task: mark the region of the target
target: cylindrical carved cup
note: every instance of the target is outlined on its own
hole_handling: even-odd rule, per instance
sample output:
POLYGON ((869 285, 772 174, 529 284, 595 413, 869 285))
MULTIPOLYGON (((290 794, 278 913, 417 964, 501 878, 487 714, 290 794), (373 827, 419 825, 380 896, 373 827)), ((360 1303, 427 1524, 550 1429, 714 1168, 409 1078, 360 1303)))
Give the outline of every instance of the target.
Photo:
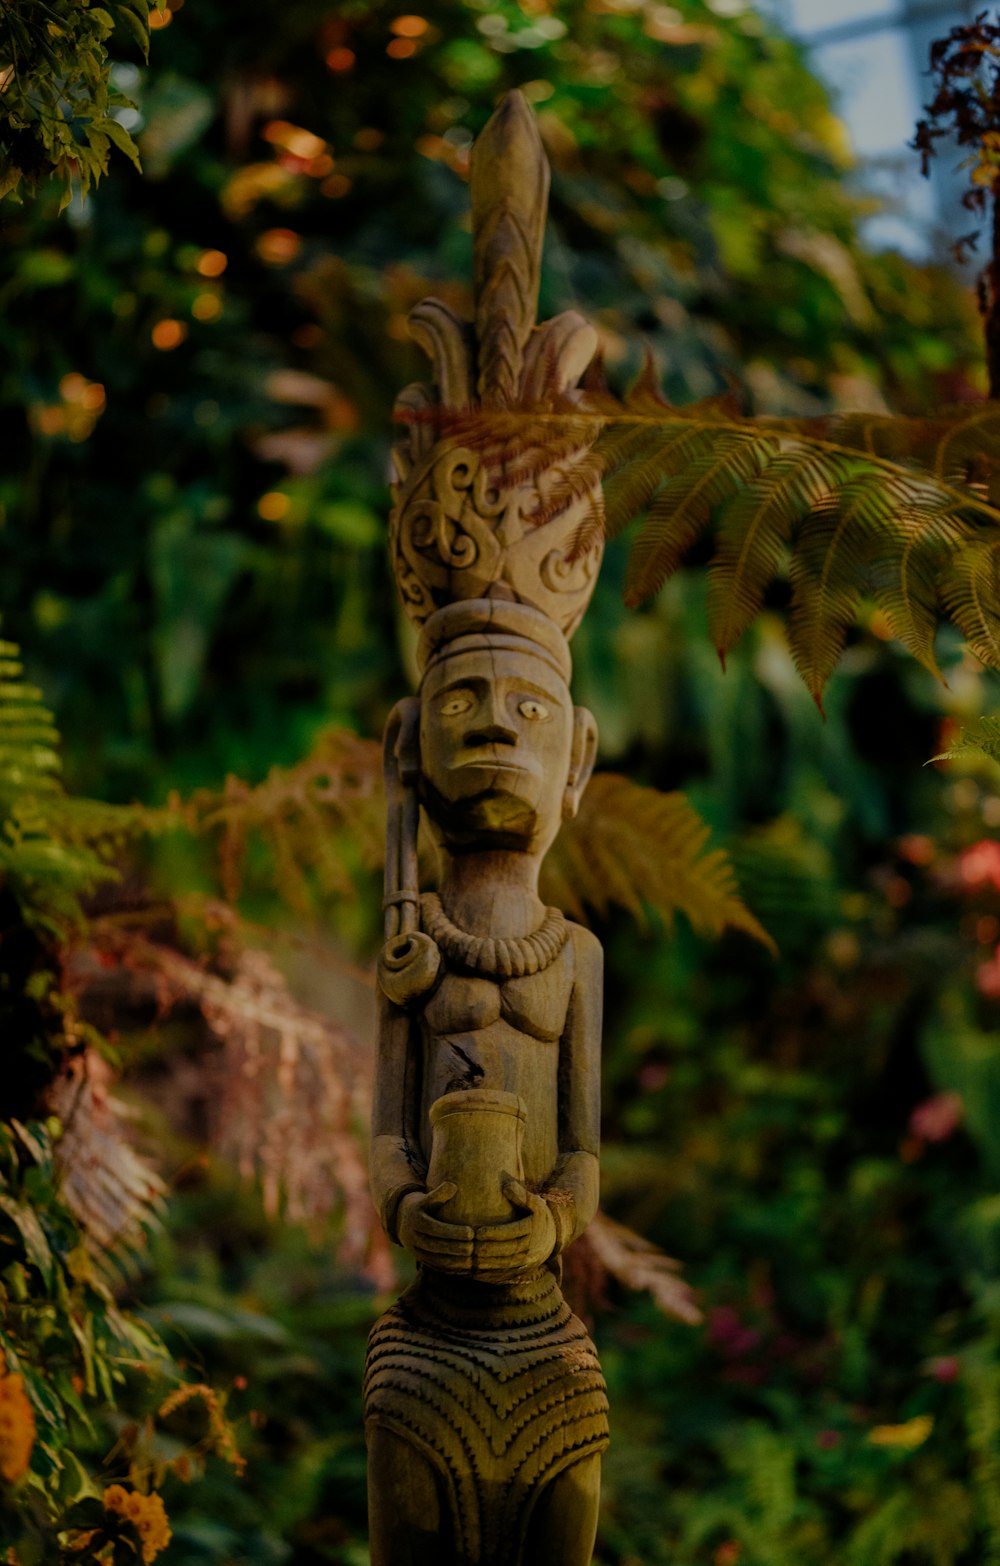
POLYGON ((446 1180, 457 1186, 456 1194, 436 1211, 444 1221, 476 1227, 511 1220, 518 1213, 501 1188, 506 1179, 523 1180, 522 1147, 526 1109, 520 1095, 502 1091, 472 1088, 453 1091, 437 1099, 430 1107, 429 1116, 432 1132, 432 1145, 426 1185, 430 1191, 446 1180))

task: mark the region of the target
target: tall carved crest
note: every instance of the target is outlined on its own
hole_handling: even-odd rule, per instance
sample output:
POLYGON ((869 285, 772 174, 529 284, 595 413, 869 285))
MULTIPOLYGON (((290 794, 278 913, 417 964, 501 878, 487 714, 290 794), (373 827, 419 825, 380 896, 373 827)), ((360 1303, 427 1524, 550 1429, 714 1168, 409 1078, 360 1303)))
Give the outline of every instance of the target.
POLYGON ((474 256, 474 323, 465 322, 440 300, 425 299, 410 313, 410 332, 431 359, 433 386, 413 385, 402 393, 396 408, 408 431, 394 448, 393 507, 390 522, 390 548, 395 577, 408 617, 421 625, 437 610, 457 600, 499 598, 531 605, 552 619, 567 637, 575 630, 593 592, 603 547, 599 539, 582 551, 573 549, 581 528, 602 507, 599 485, 583 489, 570 504, 546 510, 546 497, 567 489, 567 470, 585 454, 582 448, 551 463, 523 460, 530 446, 534 460, 545 448, 528 433, 508 468, 485 461, 482 447, 439 435, 433 411, 479 414, 487 431, 490 410, 537 412, 546 404, 571 399, 597 348, 597 333, 573 310, 536 326, 542 248, 550 173, 533 116, 520 91, 508 93, 474 145, 470 171, 474 256))

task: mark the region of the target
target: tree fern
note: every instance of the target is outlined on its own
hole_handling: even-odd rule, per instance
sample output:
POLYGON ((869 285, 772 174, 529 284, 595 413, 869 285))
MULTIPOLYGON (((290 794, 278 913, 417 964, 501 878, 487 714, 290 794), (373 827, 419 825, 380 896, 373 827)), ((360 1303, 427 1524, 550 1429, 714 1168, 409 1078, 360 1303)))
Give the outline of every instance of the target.
POLYGON ((680 565, 683 558, 707 526, 714 511, 759 475, 776 448, 774 441, 760 441, 750 432, 728 431, 712 442, 709 450, 693 454, 680 472, 667 475, 648 509, 645 524, 632 549, 626 581, 626 603, 635 604, 658 590, 680 565))
POLYGON ((891 525, 893 501, 884 484, 867 475, 849 481, 839 492, 823 496, 812 509, 802 526, 790 568, 793 590, 790 621, 790 641, 793 658, 811 693, 817 700, 842 651, 866 582, 867 568, 877 538, 891 525))
POLYGON ((999 538, 981 538, 966 544, 950 562, 943 586, 943 598, 949 613, 962 630, 973 652, 989 667, 1000 668, 1000 602, 998 568, 999 538))
POLYGON ((148 1231, 159 1223, 167 1188, 147 1161, 134 1151, 120 1125, 128 1112, 109 1092, 113 1073, 96 1050, 89 1049, 68 1059, 46 1095, 46 1108, 59 1119, 63 1131, 55 1147, 54 1160, 61 1195, 79 1224, 96 1269, 110 1282, 115 1282, 142 1256, 148 1231))
POLYGON ((648 1292, 663 1313, 688 1325, 698 1325, 703 1318, 691 1288, 679 1275, 680 1265, 651 1242, 599 1211, 585 1232, 574 1244, 575 1260, 579 1260, 578 1247, 587 1250, 602 1272, 613 1277, 626 1288, 634 1292, 648 1292))
POLYGON ((812 452, 793 449, 772 459, 763 473, 737 492, 721 514, 716 549, 709 572, 708 589, 708 618, 710 634, 723 659, 762 608, 767 587, 781 569, 793 528, 824 498, 829 486, 829 464, 812 452))
POLYGON ((740 929, 773 948, 773 941, 739 898, 736 875, 724 850, 706 848, 711 832, 682 793, 663 793, 634 783, 616 774, 600 773, 590 780, 577 819, 565 825, 543 868, 544 896, 582 919, 588 907, 605 917, 613 906, 622 907, 643 924, 647 910, 654 910, 669 926, 678 912, 684 915, 699 934, 718 938, 727 928, 740 929))
POLYGON ((595 382, 572 401, 552 394, 531 408, 473 413, 432 410, 436 433, 478 450, 500 476, 515 467, 522 481, 539 476, 574 448, 576 471, 564 474, 536 520, 550 520, 557 506, 592 495, 590 514, 578 529, 572 548, 582 552, 598 527, 613 534, 640 517, 626 578, 626 601, 634 605, 659 590, 710 527, 715 534, 710 570, 710 630, 722 658, 759 613, 770 584, 788 571, 793 589, 788 638, 796 664, 817 702, 840 653, 860 599, 866 595, 884 610, 894 633, 923 664, 934 670, 933 634, 940 616, 954 620, 981 661, 1000 669, 1000 578, 996 565, 1000 519, 1000 404, 964 405, 923 420, 857 413, 812 419, 743 417, 728 396, 677 409, 665 404, 647 374, 623 402, 595 382), (605 484, 603 511, 593 485, 598 475, 605 484))

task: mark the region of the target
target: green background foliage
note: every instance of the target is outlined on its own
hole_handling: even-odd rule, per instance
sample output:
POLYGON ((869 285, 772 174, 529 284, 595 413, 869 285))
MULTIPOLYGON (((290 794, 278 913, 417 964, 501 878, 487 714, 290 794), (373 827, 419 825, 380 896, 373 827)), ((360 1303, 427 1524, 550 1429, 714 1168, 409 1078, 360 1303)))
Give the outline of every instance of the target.
MULTIPOLYGON (((371 736, 408 682, 412 651, 396 611, 385 556, 386 470, 394 395, 424 369, 405 332, 405 312, 428 291, 467 306, 471 251, 464 175, 469 145, 504 88, 521 85, 535 107, 554 173, 541 310, 583 309, 598 327, 612 379, 624 386, 650 345, 671 397, 681 403, 740 386, 752 412, 929 411, 982 390, 971 303, 950 274, 864 250, 857 228, 865 209, 832 107, 795 47, 749 10, 700 3, 432 4, 417 34, 394 31, 395 6, 298 0, 268 8, 189 0, 154 21, 148 69, 116 47, 110 81, 137 106, 112 110, 140 149, 142 176, 121 157, 59 216, 59 182, 1 210, 0 283, 6 350, 0 385, 9 456, 0 485, 0 609, 62 731, 67 781, 103 800, 146 803, 297 763, 331 721, 371 736)), ((608 949, 604 1206, 681 1259, 706 1319, 684 1327, 606 1277, 583 1289, 610 1382, 615 1422, 597 1561, 611 1566, 1000 1566, 1000 1168, 996 1155, 1000 804, 988 762, 924 767, 992 703, 992 684, 949 627, 935 647, 948 689, 905 656, 880 610, 863 602, 820 718, 786 651, 781 573, 722 674, 708 635, 706 552, 696 552, 653 604, 624 611, 627 540, 614 541, 574 651, 577 694, 599 718, 603 764, 659 789, 682 788, 733 855, 746 901, 780 948, 777 959, 736 931, 717 941, 604 912, 596 925, 608 949)), ((175 1533, 166 1562, 365 1562, 359 1373, 365 1333, 378 1307, 369 1281, 337 1255, 337 1232, 276 1224, 205 1146, 184 1082, 204 1067, 204 1031, 190 1010, 163 1018, 127 1012, 110 1052, 143 1115, 143 1137, 175 1187, 167 1221, 125 1303, 162 1335, 188 1374, 228 1392, 247 1471, 211 1460, 197 1484, 168 1473, 163 1491, 175 1533)), ((378 919, 371 876, 344 848, 355 899, 320 898, 321 959, 278 942, 292 987, 340 1003, 330 963, 370 958, 378 919)), ((138 881, 175 901, 211 884, 203 843, 158 837, 100 913, 139 904, 138 881)), ((276 940, 305 926, 267 890, 252 846, 242 907, 276 940)), ((66 937, 35 928, 24 972, 50 971, 66 937)), ((15 1008, 11 1031, 20 1048, 50 1024, 15 1008)), ((30 899, 10 879, 5 948, 30 899)), ((133 1388, 106 1433, 148 1411, 133 1388)))

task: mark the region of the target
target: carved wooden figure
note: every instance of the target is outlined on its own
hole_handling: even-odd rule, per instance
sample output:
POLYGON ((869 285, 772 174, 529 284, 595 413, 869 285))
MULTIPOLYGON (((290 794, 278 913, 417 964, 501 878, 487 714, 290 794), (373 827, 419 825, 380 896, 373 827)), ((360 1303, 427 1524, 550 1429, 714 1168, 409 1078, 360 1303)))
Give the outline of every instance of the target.
MULTIPOLYGON (((585 610, 599 565, 599 545, 577 558, 571 546, 593 494, 535 524, 532 519, 563 471, 504 486, 473 450, 435 437, 432 419, 416 419, 398 449, 391 540, 395 573, 408 613, 420 626, 420 696, 402 701, 389 719, 385 747, 387 798, 386 941, 379 967, 380 1013, 371 1170, 373 1192, 386 1231, 419 1262, 417 1280, 376 1325, 370 1338, 365 1384, 372 1566, 588 1566, 595 1540, 600 1454, 608 1440, 606 1391, 594 1347, 559 1291, 560 1253, 589 1224, 597 1205, 602 952, 595 937, 538 898, 539 869, 563 818, 574 813, 593 766, 597 735, 591 715, 571 702, 568 638, 585 610), (417 834, 421 809, 438 853, 436 892, 418 887, 417 834)), ((471 328, 436 301, 424 301, 411 316, 414 334, 433 358, 436 389, 410 388, 402 397, 408 410, 535 405, 548 389, 571 395, 597 344, 593 330, 573 312, 534 326, 549 171, 525 100, 516 92, 505 99, 475 146, 471 171, 477 319, 471 328)))

